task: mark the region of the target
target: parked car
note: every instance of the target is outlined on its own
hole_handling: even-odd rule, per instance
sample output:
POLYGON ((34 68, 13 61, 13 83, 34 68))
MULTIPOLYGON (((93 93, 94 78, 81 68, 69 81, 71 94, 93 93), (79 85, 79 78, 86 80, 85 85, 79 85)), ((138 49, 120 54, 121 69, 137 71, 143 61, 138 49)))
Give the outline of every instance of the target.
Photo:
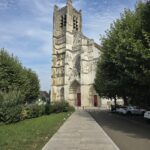
POLYGON ((134 106, 121 106, 117 108, 116 107, 116 112, 120 114, 127 115, 144 115, 144 112, 147 110, 143 109, 138 108, 140 107, 134 106))
POLYGON ((146 119, 150 119, 150 111, 146 111, 144 114, 144 118, 146 119))
POLYGON ((136 115, 144 115, 144 112, 147 110, 143 109, 142 109, 136 106, 127 106, 127 114, 136 115))
POLYGON ((126 115, 127 113, 127 107, 123 106, 118 107, 120 108, 116 108, 116 111, 117 113, 126 115))
POLYGON ((117 109, 121 107, 120 105, 116 105, 115 107, 115 105, 111 105, 111 112, 116 112, 117 109))

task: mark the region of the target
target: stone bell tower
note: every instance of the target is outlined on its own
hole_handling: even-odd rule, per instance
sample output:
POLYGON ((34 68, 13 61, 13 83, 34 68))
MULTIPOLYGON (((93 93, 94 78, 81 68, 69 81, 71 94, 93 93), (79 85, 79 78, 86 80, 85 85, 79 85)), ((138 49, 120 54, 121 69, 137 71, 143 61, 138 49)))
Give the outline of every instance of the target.
POLYGON ((82 106, 93 106, 97 107, 100 106, 100 100, 93 86, 95 76, 96 66, 97 61, 99 57, 99 52, 100 46, 94 42, 95 41, 83 35, 82 30, 82 19, 81 10, 79 11, 74 8, 72 4, 72 0, 67 0, 66 6, 60 8, 57 6, 54 7, 53 22, 53 42, 52 63, 51 98, 51 102, 66 100, 70 105, 79 107, 82 106))
POLYGON ((52 71, 51 90, 51 98, 52 102, 54 101, 58 101, 66 99, 66 97, 65 93, 67 93, 65 86, 68 84, 66 78, 66 77, 68 70, 68 63, 66 58, 67 52, 68 51, 72 51, 73 40, 73 36, 74 32, 81 32, 82 28, 82 22, 81 15, 81 11, 77 11, 72 5, 72 0, 67 0, 67 2, 66 6, 62 8, 58 8, 58 6, 54 6, 53 23, 53 49, 52 56, 53 54, 52 65, 52 71))

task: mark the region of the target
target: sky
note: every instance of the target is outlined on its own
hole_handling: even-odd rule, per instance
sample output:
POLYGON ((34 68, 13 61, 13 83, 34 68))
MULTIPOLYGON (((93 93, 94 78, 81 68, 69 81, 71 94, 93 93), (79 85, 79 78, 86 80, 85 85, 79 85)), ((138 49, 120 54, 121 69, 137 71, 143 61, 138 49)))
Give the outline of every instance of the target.
MULTIPOLYGON (((0 0, 0 48, 4 48, 10 53, 12 53, 19 58, 19 59, 25 67, 30 68, 37 73, 40 81, 41 89, 42 90, 50 91, 51 72, 52 50, 52 42, 53 20, 53 8, 55 4, 61 7, 65 6, 67 0, 0 0)), ((129 8, 133 10, 136 4, 136 0, 73 0, 73 6, 78 10, 82 9, 83 25, 83 33, 90 38, 94 39, 98 43, 100 43, 99 38, 100 40, 100 35, 104 35, 106 30, 109 29, 111 23, 115 20, 120 17, 120 13, 122 13, 125 8, 129 8)))

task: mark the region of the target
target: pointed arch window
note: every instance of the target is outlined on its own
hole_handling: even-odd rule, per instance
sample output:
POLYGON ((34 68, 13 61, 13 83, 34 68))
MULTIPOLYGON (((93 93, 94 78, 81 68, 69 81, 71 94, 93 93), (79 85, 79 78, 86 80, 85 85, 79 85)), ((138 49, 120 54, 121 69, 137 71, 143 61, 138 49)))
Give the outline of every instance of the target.
POLYGON ((75 15, 73 18, 73 29, 77 31, 78 31, 78 19, 75 15))
POLYGON ((66 15, 62 15, 60 19, 60 26, 61 28, 66 27, 67 19, 67 15, 65 14, 66 15))

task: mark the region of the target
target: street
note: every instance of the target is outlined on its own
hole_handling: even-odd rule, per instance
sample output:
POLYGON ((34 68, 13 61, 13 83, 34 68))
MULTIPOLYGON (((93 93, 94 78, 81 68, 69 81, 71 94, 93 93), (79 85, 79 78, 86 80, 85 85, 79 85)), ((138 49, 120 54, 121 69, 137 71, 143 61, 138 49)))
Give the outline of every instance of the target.
POLYGON ((107 111, 91 111, 90 113, 95 120, 99 123, 104 130, 116 144, 120 149, 121 150, 150 150, 150 123, 146 123, 143 119, 140 119, 140 117, 126 117, 118 114, 114 114, 107 111))

